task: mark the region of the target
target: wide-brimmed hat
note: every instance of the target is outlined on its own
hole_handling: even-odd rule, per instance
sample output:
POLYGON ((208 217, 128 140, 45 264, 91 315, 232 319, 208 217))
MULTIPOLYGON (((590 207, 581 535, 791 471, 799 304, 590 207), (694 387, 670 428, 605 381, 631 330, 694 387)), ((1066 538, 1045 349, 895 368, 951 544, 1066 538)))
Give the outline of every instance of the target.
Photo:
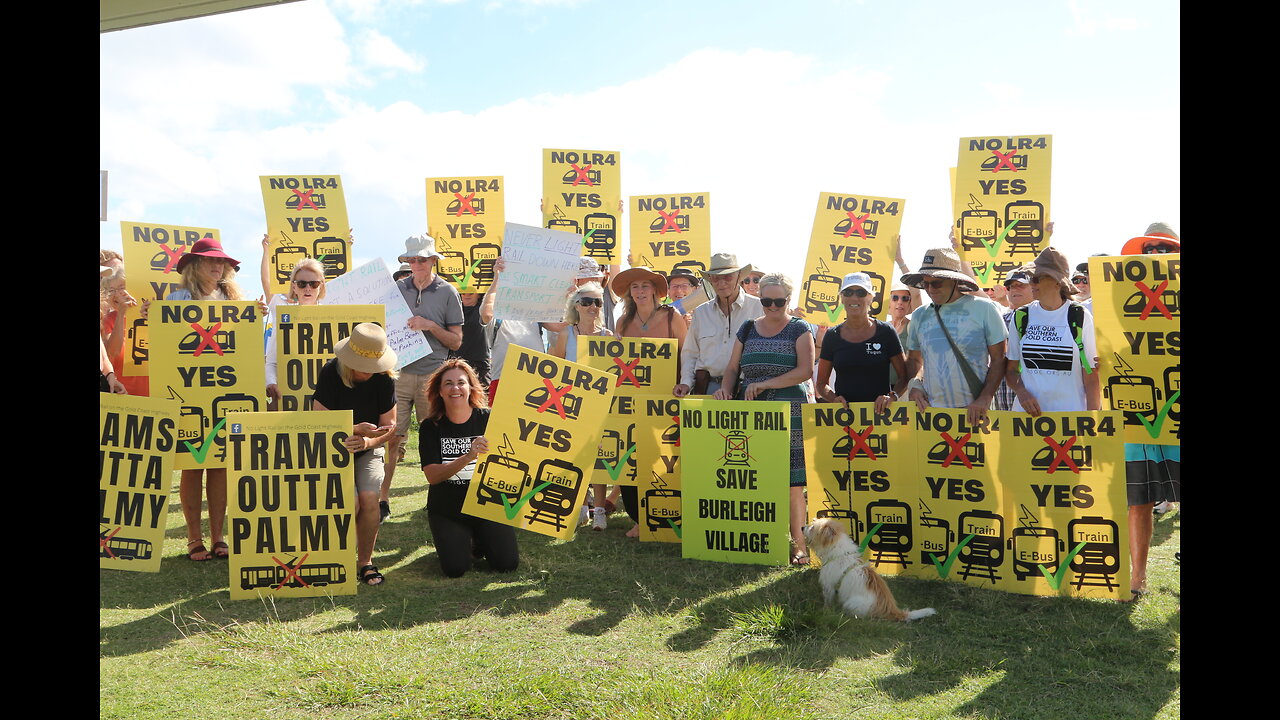
POLYGON ((1067 257, 1053 247, 1045 247, 1031 264, 1036 275, 1047 275, 1053 278, 1066 291, 1069 296, 1076 294, 1076 289, 1071 282, 1070 266, 1067 257))
POLYGON ((722 275, 736 272, 749 273, 753 270, 751 264, 739 265, 736 255, 731 253, 717 253, 712 255, 709 269, 705 271, 700 271, 703 277, 722 275))
POLYGON ((684 278, 688 280, 691 286, 697 286, 698 282, 698 279, 694 272, 684 266, 680 268, 674 268, 667 276, 668 282, 677 278, 684 278))
POLYGON ((435 239, 428 234, 410 236, 405 240, 406 251, 396 258, 399 262, 407 263, 409 258, 415 257, 444 259, 443 255, 435 250, 435 239))
POLYGON ((385 329, 374 323, 361 323, 352 328, 352 334, 337 343, 334 350, 337 359, 345 366, 355 371, 369 373, 380 373, 392 369, 398 360, 395 351, 389 348, 385 329))
POLYGON ((647 267, 639 266, 630 268, 616 275, 610 284, 615 296, 624 297, 629 291, 630 285, 634 282, 648 280, 652 282, 657 298, 662 298, 666 296, 668 288, 668 282, 662 275, 647 267))
POLYGON ((959 257, 953 249, 949 247, 926 250, 919 270, 913 273, 904 274, 901 279, 906 286, 919 288, 921 282, 926 276, 939 278, 956 280, 960 288, 965 291, 976 292, 979 288, 975 280, 961 271, 961 262, 959 257))
POLYGON ((1180 239, 1177 233, 1167 224, 1163 222, 1155 222, 1148 227, 1144 235, 1128 239, 1121 250, 1121 255, 1134 255, 1143 254, 1143 247, 1148 243, 1155 241, 1170 244, 1180 251, 1180 239))
POLYGON ((206 237, 196 241, 190 248, 177 262, 176 268, 180 273, 186 265, 193 261, 194 256, 204 257, 219 258, 227 260, 235 271, 239 269, 239 261, 226 254, 220 242, 216 238, 206 237))
POLYGON ((590 257, 582 256, 580 259, 576 279, 592 279, 603 278, 604 274, 598 262, 590 257))

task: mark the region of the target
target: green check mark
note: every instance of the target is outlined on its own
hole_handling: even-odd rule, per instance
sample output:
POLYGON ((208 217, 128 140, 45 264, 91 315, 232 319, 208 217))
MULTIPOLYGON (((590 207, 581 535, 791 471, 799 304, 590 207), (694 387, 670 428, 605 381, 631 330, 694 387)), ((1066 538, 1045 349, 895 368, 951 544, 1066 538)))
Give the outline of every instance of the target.
POLYGON ((214 442, 215 437, 226 422, 225 417, 218 421, 206 437, 201 447, 198 449, 189 441, 183 441, 191 455, 199 464, 203 464, 214 442))
POLYGON ((827 314, 831 322, 834 323, 838 320, 840 313, 841 305, 838 303, 834 303, 829 305, 825 304, 822 304, 823 309, 827 314))
POLYGON ((1150 436, 1154 439, 1160 436, 1162 426, 1173 405, 1177 402, 1180 396, 1180 390, 1173 394, 1160 410, 1154 422, 1148 423, 1143 415, 1138 415, 1138 418, 1142 423, 1150 436))
POLYGON ((594 229, 590 230, 584 235, 581 247, 585 247, 587 240, 592 236, 595 231, 594 229))
POLYGON ((605 460, 601 460, 612 480, 616 482, 621 472, 621 468, 625 465, 628 459, 636 451, 636 445, 632 444, 615 464, 611 465, 605 460))
POLYGON ((470 281, 474 273, 483 259, 478 259, 467 268, 461 278, 457 275, 450 275, 451 279, 459 285, 459 289, 463 291, 467 290, 470 286, 470 281))
POLYGON ((678 539, 682 539, 682 527, 676 524, 669 518, 665 520, 672 528, 676 534, 678 539))
POLYGON ((944 563, 939 563, 936 554, 930 553, 930 557, 935 566, 940 578, 945 579, 948 575, 951 568, 961 549, 971 541, 976 535, 970 534, 964 537, 948 557, 944 563))
POLYGON ((1076 555, 1080 553, 1087 543, 1086 541, 1081 541, 1071 552, 1062 559, 1057 572, 1052 574, 1042 565, 1036 565, 1045 577, 1053 590, 1057 590, 1068 569, 1070 562, 1076 555))
POLYGON ((523 506, 528 503, 531 498, 551 484, 551 482, 547 481, 535 487, 528 493, 512 504, 508 506, 504 500, 503 507, 508 520, 513 520, 523 506))
POLYGON ((988 285, 988 280, 994 271, 994 263, 986 263, 982 271, 978 272, 978 278, 983 286, 988 285))
POLYGON ((871 529, 864 537, 862 541, 859 545, 859 551, 860 553, 864 552, 869 543, 870 539, 874 536, 883 525, 883 523, 878 523, 871 528, 871 529))
POLYGON ((1018 224, 1019 220, 1014 220, 1006 226, 1000 233, 994 244, 988 244, 985 240, 979 239, 987 250, 990 256, 994 258, 997 254, 1002 243, 1007 234, 1011 230, 1018 224))
POLYGON ((318 262, 323 262, 324 258, 328 256, 325 255, 320 255, 315 258, 318 262))

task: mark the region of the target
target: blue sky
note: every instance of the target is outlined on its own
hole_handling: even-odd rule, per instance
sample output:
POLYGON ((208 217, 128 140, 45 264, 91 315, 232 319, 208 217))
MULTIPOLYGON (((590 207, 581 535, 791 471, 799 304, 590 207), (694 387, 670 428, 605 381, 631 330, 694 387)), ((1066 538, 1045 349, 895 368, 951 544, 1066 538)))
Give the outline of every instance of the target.
MULTIPOLYGON (((913 267, 925 249, 945 244, 950 217, 947 168, 954 165, 960 136, 1045 133, 1054 135, 1053 242, 1073 259, 1110 251, 1157 219, 1180 225, 1180 24, 1178 3, 1141 1, 977 2, 850 2, 570 1, 306 0, 295 3, 101 35, 100 168, 110 171, 109 221, 101 224, 101 247, 121 248, 119 220, 217 227, 229 252, 255 268, 265 221, 257 178, 264 174, 337 173, 343 177, 358 263, 380 256, 392 265, 407 235, 426 230, 424 177, 501 174, 507 179, 507 220, 539 225, 540 151, 549 147, 621 151, 623 196, 696 191, 711 192, 713 251, 735 250, 745 262, 799 276, 819 191, 906 198, 903 254, 913 267)), ((246 291, 260 290, 255 272, 241 273, 246 291)))

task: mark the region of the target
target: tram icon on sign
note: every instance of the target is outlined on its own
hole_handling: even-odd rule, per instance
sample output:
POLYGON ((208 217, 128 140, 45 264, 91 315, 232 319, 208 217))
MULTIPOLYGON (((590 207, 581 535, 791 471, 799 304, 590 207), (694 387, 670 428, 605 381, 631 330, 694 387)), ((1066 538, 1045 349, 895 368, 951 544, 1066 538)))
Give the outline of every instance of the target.
POLYGON ((969 464, 976 467, 984 467, 985 457, 985 446, 981 443, 972 440, 967 442, 960 448, 960 452, 955 452, 951 444, 944 440, 933 445, 927 454, 927 463, 938 465, 956 463, 964 465, 964 461, 960 459, 959 455, 963 454, 964 458, 968 460, 969 464), (947 462, 949 457, 951 462, 947 462))
POLYGON ((300 205, 302 209, 326 209, 326 203, 324 194, 315 192, 300 194, 295 192, 285 199, 285 208, 289 210, 299 210, 300 205), (302 197, 306 197, 306 202, 302 202, 302 197))
POLYGON ((724 459, 723 466, 734 465, 749 466, 750 453, 748 447, 749 436, 740 430, 731 430, 728 434, 723 436, 725 440, 724 459))
POLYGON ((485 214, 485 199, 481 197, 477 198, 474 197, 469 200, 465 209, 461 199, 456 198, 446 206, 446 213, 454 216, 467 215, 481 215, 485 214))
POLYGON ((557 406, 562 408, 567 419, 577 419, 581 407, 582 397, 571 394, 565 394, 556 401, 551 401, 548 407, 543 408, 551 398, 551 393, 546 386, 535 388, 527 394, 523 404, 536 410, 542 408, 544 412, 558 413, 557 406))
POLYGON ((671 221, 674 221, 674 225, 682 232, 689 229, 690 222, 688 214, 680 214, 669 219, 661 216, 655 219, 650 223, 649 232, 656 234, 663 233, 664 229, 670 230, 671 221))
POLYGON ((1010 158, 1006 158, 999 156, 993 156, 985 159, 981 164, 980 169, 986 171, 1000 172, 1001 171, 1021 171, 1027 169, 1028 159, 1028 155, 1024 154, 1015 154, 1010 158), (1009 168, 1009 162, 1004 162, 1003 166, 999 167, 1004 160, 1010 160, 1013 166, 1009 168))
POLYGON ((100 525, 100 557, 106 559, 135 560, 146 560, 151 558, 153 553, 153 544, 147 540, 122 537, 110 534, 111 527, 100 525))
MULTIPOLYGON (((832 232, 836 235, 851 238, 855 236, 861 237, 856 229, 847 235, 853 226, 853 222, 852 218, 846 217, 835 225, 832 232)), ((868 219, 862 221, 860 226, 867 239, 876 238, 879 227, 880 221, 877 219, 868 219)))
MULTIPOLYGON (((208 339, 193 331, 184 336, 178 343, 178 352, 182 354, 194 354, 198 348, 204 347, 204 352, 214 352, 208 339)), ((221 330, 213 334, 212 341, 221 349, 224 354, 235 352, 235 331, 221 330)))
POLYGON ((596 186, 601 184, 601 171, 596 169, 589 169, 582 173, 573 169, 569 170, 562 175, 562 184, 571 185, 581 185, 596 186))
MULTIPOLYGON (((1151 302, 1147 295, 1139 290, 1130 295, 1124 302, 1122 311, 1123 317, 1131 317, 1140 318, 1144 310, 1150 305, 1152 306, 1148 313, 1148 317, 1164 317, 1156 303, 1151 302)), ((1166 289, 1159 295, 1159 301, 1169 312, 1172 317, 1180 317, 1180 290, 1166 289)))

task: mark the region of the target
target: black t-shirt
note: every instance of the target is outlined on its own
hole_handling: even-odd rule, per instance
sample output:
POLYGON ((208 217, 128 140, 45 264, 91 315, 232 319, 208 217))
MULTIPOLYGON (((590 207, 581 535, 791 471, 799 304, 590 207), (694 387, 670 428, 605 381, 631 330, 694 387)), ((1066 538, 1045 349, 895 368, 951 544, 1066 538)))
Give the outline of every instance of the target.
POLYGON ((850 402, 874 402, 877 397, 888 393, 891 389, 890 378, 891 358, 902 354, 903 350, 898 335, 891 325, 874 319, 875 331, 869 340, 858 342, 850 342, 841 337, 838 326, 830 328, 824 335, 819 358, 830 361, 836 373, 835 393, 850 402))
MULTIPOLYGON (((420 457, 422 466, 448 463, 469 452, 472 441, 476 437, 483 435, 487 426, 490 410, 486 408, 474 408, 471 416, 466 422, 459 424, 452 423, 445 416, 438 421, 424 420, 420 428, 420 457)), ((441 484, 468 485, 475 468, 475 460, 441 484)))
MULTIPOLYGON (((379 373, 362 382, 355 382, 354 387, 347 387, 342 381, 337 368, 337 359, 330 359, 321 369, 313 398, 328 410, 352 410, 353 426, 365 421, 377 426, 380 416, 394 408, 396 404, 394 379, 385 374, 379 373)), ((371 450, 365 450, 355 454, 358 457, 371 450)))
POLYGON ((464 321, 462 343, 459 349, 449 351, 449 357, 462 357, 474 369, 482 384, 488 386, 489 378, 491 351, 488 337, 480 321, 480 304, 471 306, 462 305, 464 321))

